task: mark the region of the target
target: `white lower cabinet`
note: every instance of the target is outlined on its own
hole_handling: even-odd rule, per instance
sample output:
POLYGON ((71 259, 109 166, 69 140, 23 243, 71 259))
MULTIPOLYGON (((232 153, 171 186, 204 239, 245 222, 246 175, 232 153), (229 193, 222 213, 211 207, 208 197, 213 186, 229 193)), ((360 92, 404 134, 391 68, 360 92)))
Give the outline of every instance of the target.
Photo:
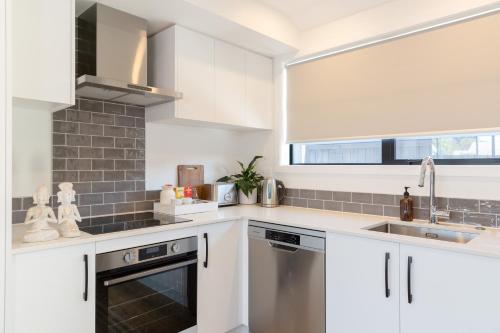
POLYGON ((400 245, 401 294, 400 303, 401 333, 441 333, 445 332, 464 333, 500 333, 500 321, 498 317, 500 306, 500 260, 496 259, 414 246, 400 245), (410 270, 410 291, 408 287, 408 260, 411 256, 411 263, 410 270), (408 298, 409 290, 412 296, 411 304, 408 298))
POLYGON ((198 278, 198 309, 197 316, 199 333, 220 333, 227 332, 244 323, 244 304, 245 300, 244 285, 245 278, 244 273, 245 253, 244 249, 245 223, 239 220, 212 224, 200 227, 198 237, 199 241, 198 254, 199 261, 198 278))
POLYGON ((95 331, 95 244, 88 244, 45 250, 23 254, 16 254, 13 258, 14 275, 13 279, 14 329, 14 333, 32 333, 36 332, 45 333, 90 333, 95 331), (87 281, 87 298, 84 300, 85 287, 87 281), (86 270, 85 255, 88 261, 86 270))
POLYGON ((326 247, 326 290, 327 332, 338 333, 397 333, 399 329, 399 244, 381 241, 328 233, 326 247), (387 263, 387 294, 386 289, 386 261, 387 263))
POLYGON ((441 333, 445 332, 464 333, 500 333, 500 322, 497 317, 500 306, 500 259, 490 258, 428 248, 407 245, 352 236, 334 234, 328 233, 327 238, 326 273, 327 333, 423 333, 441 333), (390 292, 386 294, 385 269, 387 261, 387 286, 390 292), (389 260, 385 260, 389 252, 389 260))

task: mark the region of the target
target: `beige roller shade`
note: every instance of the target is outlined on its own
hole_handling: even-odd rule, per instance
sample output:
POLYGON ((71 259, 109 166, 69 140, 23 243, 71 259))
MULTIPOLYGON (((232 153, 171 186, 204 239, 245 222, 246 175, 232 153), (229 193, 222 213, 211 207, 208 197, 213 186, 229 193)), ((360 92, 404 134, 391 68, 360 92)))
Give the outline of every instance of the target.
POLYGON ((288 83, 287 104, 288 142, 326 141, 331 140, 393 136, 500 129, 500 14, 494 14, 424 32, 309 62, 289 66, 287 71, 288 83))

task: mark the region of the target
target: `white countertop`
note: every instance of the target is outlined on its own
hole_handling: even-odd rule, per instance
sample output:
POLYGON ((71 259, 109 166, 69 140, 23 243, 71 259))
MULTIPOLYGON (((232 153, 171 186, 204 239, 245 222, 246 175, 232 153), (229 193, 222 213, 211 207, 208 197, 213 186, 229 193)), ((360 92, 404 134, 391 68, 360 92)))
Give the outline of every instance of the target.
POLYGON ((23 243, 22 238, 26 225, 14 225, 12 250, 13 254, 67 246, 92 242, 96 242, 152 233, 194 227, 201 225, 240 219, 255 220, 323 231, 340 233, 363 237, 407 244, 461 252, 478 255, 500 258, 500 230, 490 229, 479 231, 472 227, 450 224, 440 224, 433 226, 422 221, 410 222, 414 225, 423 225, 434 228, 442 228, 480 234, 467 244, 461 244, 439 240, 435 240, 370 231, 364 229, 388 221, 404 224, 409 222, 400 222, 396 219, 388 217, 369 215, 337 212, 284 206, 275 208, 264 208, 257 206, 234 206, 221 208, 216 212, 182 215, 194 221, 179 224, 175 224, 123 231, 97 235, 91 235, 83 232, 79 238, 62 238, 52 241, 40 243, 23 243))

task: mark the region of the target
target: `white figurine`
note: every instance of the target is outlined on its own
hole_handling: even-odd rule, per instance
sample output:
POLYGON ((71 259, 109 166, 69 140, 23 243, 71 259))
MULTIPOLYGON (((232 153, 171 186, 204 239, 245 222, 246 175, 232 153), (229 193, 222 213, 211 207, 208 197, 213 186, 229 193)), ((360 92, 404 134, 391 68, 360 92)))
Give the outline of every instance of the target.
POLYGON ((23 242, 36 242, 53 240, 59 238, 59 232, 56 230, 50 227, 48 223, 58 223, 52 208, 46 205, 49 203, 50 195, 46 186, 42 185, 36 191, 33 195, 33 200, 36 206, 30 208, 27 212, 26 218, 24 222, 25 224, 30 225, 23 238, 23 242))
POLYGON ((76 205, 72 204, 75 200, 75 195, 76 193, 73 189, 73 183, 65 182, 58 185, 60 190, 57 194, 58 199, 58 203, 61 203, 58 208, 58 217, 60 226, 60 230, 63 237, 71 238, 80 236, 80 232, 76 222, 80 222, 82 220, 76 205))

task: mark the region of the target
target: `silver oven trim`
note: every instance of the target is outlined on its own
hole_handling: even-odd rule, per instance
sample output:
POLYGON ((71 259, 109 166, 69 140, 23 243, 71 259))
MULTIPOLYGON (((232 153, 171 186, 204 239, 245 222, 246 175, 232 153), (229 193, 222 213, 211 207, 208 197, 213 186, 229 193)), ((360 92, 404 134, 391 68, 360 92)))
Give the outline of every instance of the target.
POLYGON ((198 241, 196 236, 174 240, 166 242, 150 244, 144 246, 125 249, 96 255, 96 272, 98 273, 113 269, 125 267, 141 263, 174 256, 196 251, 198 247, 198 241), (164 245, 167 247, 167 255, 159 256, 149 259, 139 260, 139 250, 164 245))
POLYGON ((145 277, 147 276, 156 274, 176 269, 191 265, 197 263, 198 259, 193 259, 191 260, 185 261, 178 263, 165 266, 136 273, 128 275, 118 278, 107 280, 103 282, 104 286, 110 286, 124 282, 145 277))

